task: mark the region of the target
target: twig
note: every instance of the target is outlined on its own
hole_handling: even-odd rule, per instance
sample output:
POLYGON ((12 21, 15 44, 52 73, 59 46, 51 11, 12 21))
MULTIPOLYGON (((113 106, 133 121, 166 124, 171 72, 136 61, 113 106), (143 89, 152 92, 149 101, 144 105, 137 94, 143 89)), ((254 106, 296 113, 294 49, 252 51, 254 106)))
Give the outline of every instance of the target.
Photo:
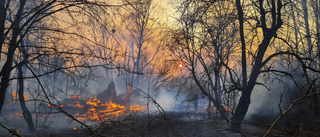
POLYGON ((8 133, 14 135, 18 137, 23 137, 23 136, 19 131, 19 127, 17 124, 16 129, 12 129, 6 126, 1 123, 0 124, 3 128, 4 128, 10 132, 8 133))
POLYGON ((279 106, 280 114, 282 114, 282 110, 281 106, 282 100, 282 95, 281 93, 280 100, 280 101, 278 105, 279 106))

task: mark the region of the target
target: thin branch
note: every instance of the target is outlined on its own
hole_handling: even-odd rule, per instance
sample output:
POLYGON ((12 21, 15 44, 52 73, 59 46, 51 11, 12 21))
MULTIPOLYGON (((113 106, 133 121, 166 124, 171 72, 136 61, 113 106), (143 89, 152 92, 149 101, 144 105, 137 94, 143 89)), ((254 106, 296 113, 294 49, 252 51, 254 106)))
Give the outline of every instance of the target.
MULTIPOLYGON (((308 94, 293 101, 287 109, 278 116, 278 117, 272 124, 269 128, 267 132, 264 135, 264 137, 268 136, 277 123, 288 113, 292 110, 294 106, 300 103, 305 101, 310 98, 317 95, 320 95, 320 92, 316 92, 314 93, 308 94)), ((312 84, 310 86, 308 90, 309 91, 316 80, 314 80, 312 84)))
POLYGON ((19 131, 19 127, 17 124, 16 129, 13 129, 6 126, 1 123, 0 124, 3 128, 4 128, 10 132, 8 133, 14 135, 18 137, 23 137, 23 136, 19 131))

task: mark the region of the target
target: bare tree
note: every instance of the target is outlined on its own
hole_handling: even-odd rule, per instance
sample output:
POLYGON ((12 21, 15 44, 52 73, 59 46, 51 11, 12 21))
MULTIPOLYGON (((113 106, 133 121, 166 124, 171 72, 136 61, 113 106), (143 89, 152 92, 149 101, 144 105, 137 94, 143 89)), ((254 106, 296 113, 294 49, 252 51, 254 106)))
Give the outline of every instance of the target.
MULTIPOLYGON (((239 102, 232 118, 230 128, 234 130, 240 130, 242 121, 246 114, 250 103, 251 94, 256 83, 258 77, 261 72, 261 68, 267 64, 270 59, 275 56, 269 56, 267 59, 263 60, 266 52, 269 46, 272 39, 276 36, 277 32, 281 27, 283 23, 281 14, 281 10, 283 6, 282 1, 280 0, 275 1, 275 0, 266 1, 262 0, 257 1, 253 3, 255 7, 258 11, 259 15, 257 22, 259 23, 258 26, 262 28, 263 40, 259 45, 254 58, 253 64, 250 75, 248 81, 243 81, 242 86, 239 90, 243 91, 239 101, 239 102), (271 7, 265 8, 265 3, 269 3, 271 7), (267 13, 270 13, 270 20, 268 17, 267 13), (267 19, 272 21, 267 21, 267 19)), ((242 6, 240 0, 237 0, 237 5, 239 20, 240 24, 245 21, 243 17, 242 6)), ((245 44, 243 36, 244 30, 240 27, 240 35, 242 40, 242 44, 245 44)), ((245 55, 242 53, 242 65, 246 65, 244 61, 247 60, 245 55)), ((246 72, 243 72, 242 77, 246 80, 246 72)), ((242 50, 246 50, 245 45, 242 45, 242 50)), ((242 68, 246 70, 246 66, 242 68)))
POLYGON ((206 96, 214 105, 219 110, 221 119, 226 119, 226 108, 232 106, 227 106, 225 102, 221 99, 224 93, 225 78, 226 80, 227 75, 224 70, 227 70, 226 67, 229 61, 229 58, 234 51, 236 40, 237 25, 233 19, 235 7, 230 6, 230 1, 198 1, 188 0, 183 2, 181 9, 181 19, 179 20, 182 27, 180 31, 173 32, 173 42, 173 46, 169 46, 169 50, 173 53, 173 58, 183 63, 190 72, 190 75, 195 83, 200 89, 202 94, 206 96))
MULTIPOLYGON (((36 97, 41 97, 41 100, 53 105, 56 101, 52 101, 60 90, 57 90, 58 84, 62 85, 63 78, 67 77, 72 79, 72 74, 76 68, 86 68, 95 67, 85 62, 87 58, 98 58, 86 50, 77 42, 68 45, 65 39, 84 39, 93 43, 95 42, 75 31, 66 29, 64 25, 68 25, 77 29, 76 24, 69 24, 59 19, 61 16, 77 23, 80 17, 90 17, 98 21, 98 15, 86 9, 95 8, 107 8, 112 6, 105 2, 69 1, 45 0, 38 1, 34 0, 19 0, 15 1, 7 0, 2 0, 0 3, 1 16, 0 25, 0 54, 4 65, 1 66, 0 79, 1 77, 0 98, 0 113, 4 104, 6 92, 12 81, 17 79, 19 98, 24 117, 28 124, 30 131, 35 131, 31 113, 28 109, 24 99, 25 87, 28 80, 34 80, 39 86, 40 93, 35 90, 36 97), (42 81, 44 76, 52 76, 53 84, 49 87, 45 87, 42 81), (14 69, 17 69, 18 76, 11 75, 14 69), (52 88, 52 95, 48 94, 46 89, 52 88), (58 74, 67 74, 62 76, 58 74), (66 17, 66 14, 71 16, 66 17)), ((59 110, 68 116, 72 116, 61 109, 59 110)), ((32 88, 37 88, 34 84, 32 88)))

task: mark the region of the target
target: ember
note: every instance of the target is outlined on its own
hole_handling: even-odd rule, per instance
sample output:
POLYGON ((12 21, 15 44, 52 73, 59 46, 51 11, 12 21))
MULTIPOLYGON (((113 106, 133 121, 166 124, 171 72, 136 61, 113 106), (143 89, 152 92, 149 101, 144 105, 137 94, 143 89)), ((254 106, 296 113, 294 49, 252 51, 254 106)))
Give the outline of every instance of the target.
POLYGON ((14 114, 10 114, 10 116, 19 117, 20 116, 24 116, 20 113, 16 113, 14 114))
MULTIPOLYGON (((8 101, 11 102, 15 102, 19 100, 19 96, 16 92, 12 92, 11 94, 13 99, 12 101, 8 101)), ((30 100, 30 99, 27 95, 23 95, 24 97, 25 102, 26 101, 30 100)))

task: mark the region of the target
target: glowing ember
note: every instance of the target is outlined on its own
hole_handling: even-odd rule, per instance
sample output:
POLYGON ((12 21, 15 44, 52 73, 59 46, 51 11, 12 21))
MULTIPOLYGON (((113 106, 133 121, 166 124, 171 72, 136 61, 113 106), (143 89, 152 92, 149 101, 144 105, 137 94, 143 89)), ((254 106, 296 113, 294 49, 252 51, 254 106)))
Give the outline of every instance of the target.
POLYGON ((231 108, 227 108, 226 111, 232 111, 232 109, 231 108))
MULTIPOLYGON (((59 106, 48 104, 48 107, 53 107, 58 108, 59 106)), ((60 107, 63 107, 65 105, 60 105, 60 107)))
POLYGON ((183 68, 183 64, 180 63, 178 66, 179 68, 183 68))
POLYGON ((13 113, 15 114, 10 114, 10 116, 18 117, 22 117, 24 115, 21 113, 13 113))
POLYGON ((81 99, 81 97, 74 94, 75 95, 70 96, 71 99, 81 99))
MULTIPOLYGON (((15 92, 13 92, 11 93, 13 98, 12 102, 15 102, 19 100, 19 95, 15 92)), ((25 102, 26 101, 30 100, 30 99, 27 95, 23 95, 24 97, 25 102)))
POLYGON ((139 111, 141 111, 145 108, 144 107, 137 105, 133 105, 135 106, 130 106, 130 111, 131 113, 139 111))

